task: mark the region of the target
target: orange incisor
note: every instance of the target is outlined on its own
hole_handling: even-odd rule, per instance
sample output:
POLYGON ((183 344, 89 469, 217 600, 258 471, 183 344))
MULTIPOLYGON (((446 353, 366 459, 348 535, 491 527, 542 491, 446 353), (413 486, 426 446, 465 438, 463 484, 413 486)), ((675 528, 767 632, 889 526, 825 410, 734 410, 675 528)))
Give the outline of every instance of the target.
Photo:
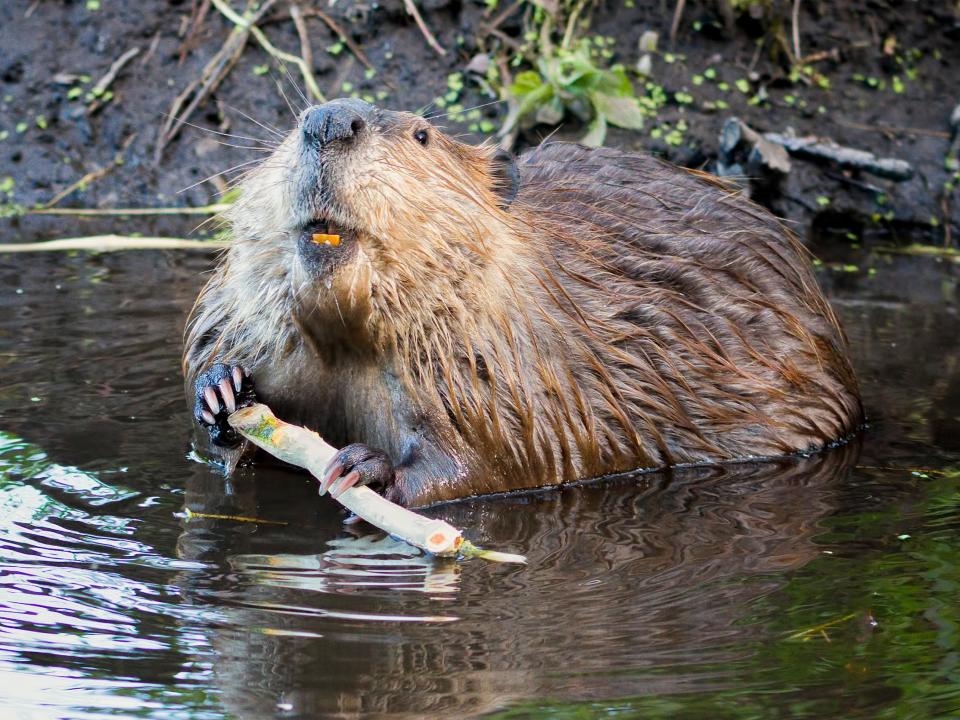
POLYGON ((339 246, 341 239, 341 235, 321 233, 314 233, 312 236, 312 242, 319 244, 328 244, 334 246, 339 246))

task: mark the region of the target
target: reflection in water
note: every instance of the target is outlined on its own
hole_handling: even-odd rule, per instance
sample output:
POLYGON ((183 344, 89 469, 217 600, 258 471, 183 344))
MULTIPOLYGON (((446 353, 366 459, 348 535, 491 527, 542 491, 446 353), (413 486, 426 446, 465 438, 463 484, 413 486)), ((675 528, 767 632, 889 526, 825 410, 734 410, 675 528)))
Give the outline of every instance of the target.
POLYGON ((455 593, 459 588, 460 564, 432 558, 389 536, 372 535, 363 537, 338 539, 328 541, 329 549, 319 555, 240 555, 231 559, 232 566, 259 584, 316 592, 341 593, 371 592, 383 589, 424 593, 432 597, 448 593, 455 593))
MULTIPOLYGON (((784 586, 783 572, 803 566, 823 551, 812 539, 823 528, 818 524, 836 508, 859 449, 852 446, 814 458, 683 471, 669 477, 649 476, 534 496, 450 505, 437 514, 475 533, 483 542, 525 548, 531 564, 526 568, 428 560, 396 542, 373 536, 314 543, 312 554, 290 535, 317 537, 309 485, 294 496, 283 482, 258 484, 259 493, 278 494, 267 505, 289 504, 286 529, 264 526, 229 540, 231 577, 221 592, 227 626, 213 629, 208 639, 220 657, 215 669, 225 705, 240 718, 264 718, 282 704, 301 717, 389 714, 454 718, 491 710, 517 698, 544 696, 574 700, 733 686, 747 645, 771 640, 765 628, 743 623, 749 604, 784 586)), ((212 555, 209 521, 186 521, 180 547, 212 555)), ((224 503, 199 473, 186 498, 220 508, 224 503)), ((262 512, 264 499, 252 492, 234 495, 230 511, 262 512)))
POLYGON ((873 426, 862 443, 813 458, 678 471, 538 494, 456 504, 432 511, 467 530, 476 543, 529 555, 529 567, 432 560, 365 527, 344 527, 341 513, 302 475, 271 468, 246 469, 230 480, 186 459, 187 435, 178 366, 180 330, 209 259, 147 253, 67 258, 47 255, 0 262, 0 531, 0 717, 304 718, 377 716, 459 718, 488 713, 532 717, 949 717, 960 707, 956 547, 960 542, 960 452, 956 437, 960 364, 954 269, 901 257, 872 278, 826 277, 855 349, 873 426), (182 517, 184 510, 261 518, 264 524, 182 517), (827 624, 801 643, 790 636, 827 624))

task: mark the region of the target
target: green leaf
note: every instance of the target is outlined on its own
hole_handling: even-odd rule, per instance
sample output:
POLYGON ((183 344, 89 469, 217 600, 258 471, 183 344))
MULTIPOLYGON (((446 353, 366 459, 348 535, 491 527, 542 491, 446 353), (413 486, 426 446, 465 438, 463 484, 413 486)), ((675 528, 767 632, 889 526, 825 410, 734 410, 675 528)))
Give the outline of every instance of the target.
POLYGON ((554 92, 552 86, 548 85, 541 85, 525 95, 519 104, 518 113, 518 118, 536 110, 538 107, 547 103, 552 99, 554 92))
POLYGON ((598 147, 602 145, 606 136, 607 128, 606 119, 603 114, 598 113, 590 125, 586 134, 581 138, 580 142, 589 147, 598 147))
POLYGON ((640 130, 644 125, 644 117, 639 103, 636 98, 608 95, 600 93, 595 93, 590 96, 598 116, 602 117, 611 124, 627 129, 640 130))
POLYGON ((538 109, 540 106, 549 102, 553 96, 553 88, 549 85, 541 85, 526 93, 518 105, 506 117, 500 131, 501 136, 505 135, 511 131, 517 124, 522 117, 538 109))
POLYGON ((609 70, 597 73, 597 80, 594 85, 595 90, 604 94, 627 97, 634 97, 634 90, 632 84, 622 67, 609 70))
POLYGON ((510 86, 509 91, 512 95, 520 97, 529 93, 542 86, 542 80, 539 74, 534 71, 526 71, 516 75, 514 83, 510 86))

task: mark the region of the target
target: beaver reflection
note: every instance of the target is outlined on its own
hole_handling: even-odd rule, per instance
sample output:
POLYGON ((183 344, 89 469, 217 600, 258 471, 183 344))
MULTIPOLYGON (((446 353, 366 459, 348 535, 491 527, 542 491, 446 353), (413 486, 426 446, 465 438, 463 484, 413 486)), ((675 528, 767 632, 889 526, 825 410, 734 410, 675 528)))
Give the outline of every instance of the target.
POLYGON ((230 571, 218 578, 184 573, 180 579, 181 591, 194 602, 216 602, 222 622, 206 631, 215 650, 214 671, 226 708, 239 718, 416 716, 461 718, 538 696, 575 700, 682 691, 698 679, 697 667, 711 666, 711 685, 724 685, 716 667, 733 669, 748 643, 777 640, 764 626, 744 622, 754 602, 784 585, 783 572, 798 569, 822 553, 815 540, 822 521, 838 509, 843 484, 860 451, 854 445, 811 458, 685 470, 530 496, 458 504, 436 511, 492 547, 520 549, 530 557, 528 568, 429 561, 379 537, 344 538, 339 514, 302 479, 283 475, 253 484, 240 477, 232 495, 216 490, 220 480, 199 467, 186 497, 190 509, 287 520, 287 526, 252 526, 200 520, 185 523, 179 546, 182 558, 222 562, 230 571))

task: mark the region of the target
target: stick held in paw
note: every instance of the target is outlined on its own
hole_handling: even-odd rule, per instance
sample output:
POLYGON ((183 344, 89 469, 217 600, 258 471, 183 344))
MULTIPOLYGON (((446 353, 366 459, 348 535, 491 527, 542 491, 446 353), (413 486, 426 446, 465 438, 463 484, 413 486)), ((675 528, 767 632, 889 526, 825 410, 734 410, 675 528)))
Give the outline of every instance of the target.
MULTIPOLYGON (((354 486, 343 491, 335 499, 345 507, 371 524, 412 545, 438 556, 453 556, 478 557, 499 562, 526 563, 524 556, 479 549, 463 538, 461 531, 442 520, 428 518, 392 503, 365 486, 354 486)), ((228 421, 233 428, 247 439, 283 461, 304 468, 317 478, 323 477, 325 467, 338 451, 323 440, 318 434, 300 426, 290 424, 278 419, 266 405, 256 404, 239 410, 229 416, 228 421)))

